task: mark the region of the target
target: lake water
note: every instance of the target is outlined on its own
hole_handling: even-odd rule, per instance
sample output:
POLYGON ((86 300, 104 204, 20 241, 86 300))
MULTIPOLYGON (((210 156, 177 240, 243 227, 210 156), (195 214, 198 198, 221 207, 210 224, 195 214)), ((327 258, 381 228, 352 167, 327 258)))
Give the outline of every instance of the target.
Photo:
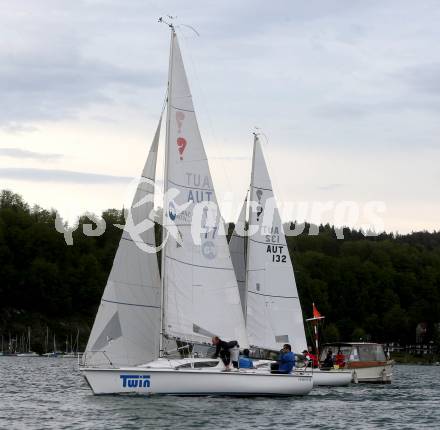
POLYGON ((93 396, 85 381, 80 375, 75 359, 49 358, 0 357, 0 429, 188 429, 192 428, 215 429, 286 429, 297 427, 312 429, 401 429, 440 428, 440 366, 395 366, 394 379, 392 385, 353 385, 349 387, 315 389, 307 396, 299 398, 237 398, 203 397, 193 398, 177 397, 93 396))

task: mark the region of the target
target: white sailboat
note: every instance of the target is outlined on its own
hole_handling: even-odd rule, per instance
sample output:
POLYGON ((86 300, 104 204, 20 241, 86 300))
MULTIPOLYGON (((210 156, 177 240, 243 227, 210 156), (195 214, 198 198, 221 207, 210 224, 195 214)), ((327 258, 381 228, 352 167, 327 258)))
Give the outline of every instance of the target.
POLYGON ((16 354, 17 357, 39 357, 39 354, 38 354, 31 350, 31 330, 29 326, 28 329, 28 330, 26 342, 26 349, 28 350, 16 354))
POLYGON ((81 354, 78 350, 79 346, 79 329, 77 329, 77 332, 75 342, 73 342, 73 338, 71 334, 70 337, 70 351, 68 347, 69 342, 67 336, 66 339, 66 348, 65 352, 62 356, 62 358, 80 358, 81 354))
MULTIPOLYGON (((255 350, 278 351, 286 343, 291 344, 293 351, 300 353, 307 348, 302 312, 291 261, 279 212, 274 195, 271 182, 258 135, 254 134, 254 143, 249 203, 245 200, 237 224, 230 241, 230 248, 233 264, 240 289, 250 346, 255 350), (249 230, 245 233, 246 215, 247 211, 249 230)), ((313 372, 313 385, 348 385, 352 378, 351 372, 335 370, 325 372, 318 369, 306 368, 306 373, 313 372)))
MULTIPOLYGON (((162 273, 160 277, 156 254, 144 252, 144 245, 155 246, 154 229, 147 229, 137 241, 126 224, 88 343, 81 371, 95 394, 120 393, 197 395, 305 395, 313 388, 311 377, 306 375, 272 375, 266 371, 223 372, 224 368, 219 360, 192 356, 184 359, 171 359, 169 353, 178 341, 198 345, 209 345, 212 336, 217 335, 226 340, 237 340, 241 347, 246 347, 248 342, 237 284, 222 221, 218 208, 207 159, 198 127, 190 91, 175 30, 171 24, 171 44, 167 102, 164 190, 164 232, 171 232, 162 251, 162 273), (193 229, 202 226, 202 234, 195 234, 193 229)), ((147 222, 146 218, 153 208, 153 186, 140 181, 129 216, 135 224, 147 222), (145 203, 142 207, 136 204, 140 201, 145 203)), ((161 120, 158 126, 142 176, 150 181, 154 181, 161 120)))

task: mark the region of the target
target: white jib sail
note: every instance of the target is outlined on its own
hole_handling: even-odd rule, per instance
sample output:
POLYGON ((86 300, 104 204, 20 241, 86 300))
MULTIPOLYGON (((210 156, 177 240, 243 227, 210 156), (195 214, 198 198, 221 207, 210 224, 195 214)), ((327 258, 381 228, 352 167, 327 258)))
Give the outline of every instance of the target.
POLYGON ((210 342, 211 336, 217 335, 226 340, 237 340, 243 348, 247 345, 247 340, 237 284, 225 234, 223 221, 217 206, 217 201, 206 155, 197 122, 190 91, 176 35, 172 31, 170 77, 168 91, 168 107, 165 174, 164 225, 175 234, 169 236, 163 260, 164 268, 164 300, 163 329, 167 336, 194 342, 210 342), (200 233, 201 225, 205 230, 200 233))
POLYGON ((246 241, 247 241, 245 229, 247 204, 247 198, 245 199, 229 243, 229 247, 232 261, 236 277, 239 290, 243 314, 246 318, 246 304, 247 300, 246 279, 246 241))
POLYGON ((286 343, 291 343, 293 351, 300 352, 307 348, 301 308, 293 270, 277 205, 275 200, 271 182, 258 137, 255 135, 250 196, 249 227, 247 262, 247 313, 246 324, 249 342, 253 346, 273 350, 278 350, 286 343), (258 231, 252 234, 257 227, 258 231))
POLYGON ((161 123, 160 119, 149 154, 136 190, 132 205, 127 215, 127 220, 89 339, 86 350, 86 365, 105 364, 110 360, 113 365, 133 365, 145 363, 156 359, 159 354, 160 314, 160 280, 156 252, 146 252, 145 247, 155 247, 154 225, 152 213, 154 206, 154 185, 158 145, 161 123))

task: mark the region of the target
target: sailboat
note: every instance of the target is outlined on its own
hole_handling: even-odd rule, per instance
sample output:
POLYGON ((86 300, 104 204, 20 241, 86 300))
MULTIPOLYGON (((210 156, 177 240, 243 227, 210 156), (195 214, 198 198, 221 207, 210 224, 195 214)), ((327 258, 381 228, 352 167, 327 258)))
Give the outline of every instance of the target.
POLYGON ((49 330, 47 326, 46 330, 45 347, 45 352, 43 355, 44 357, 55 358, 60 357, 62 352, 57 350, 56 341, 56 336, 54 332, 53 337, 53 350, 54 351, 50 352, 48 350, 49 330))
POLYGON ((60 357, 65 358, 79 358, 80 354, 78 350, 79 346, 79 329, 77 329, 76 339, 74 343, 73 341, 72 334, 70 336, 70 351, 68 346, 69 342, 68 337, 66 337, 66 348, 65 353, 60 357))
MULTIPOLYGON (((22 343, 26 344, 26 348, 27 350, 20 353, 17 353, 17 357, 39 357, 39 354, 35 353, 36 352, 31 351, 31 331, 30 327, 28 327, 27 340, 22 343)), ((24 347, 23 350, 25 349, 24 347)))
POLYGON ((311 376, 304 374, 275 375, 258 369, 226 372, 221 361, 206 356, 213 335, 226 340, 236 340, 243 349, 249 345, 237 283, 226 238, 224 223, 219 212, 208 163, 197 121, 176 33, 172 24, 168 24, 171 30, 170 58, 166 106, 167 110, 166 119, 163 230, 164 240, 161 253, 162 269, 160 274, 156 253, 145 252, 155 246, 154 229, 150 228, 136 235, 134 231, 137 224, 154 227, 153 222, 146 217, 153 211, 155 174, 162 115, 128 215, 126 223, 83 358, 82 372, 94 394, 134 393, 141 394, 215 395, 306 395, 313 387, 311 376), (187 357, 173 358, 172 351, 187 347, 187 357))
MULTIPOLYGON (((243 313, 245 317, 249 343, 254 351, 278 351, 286 343, 291 344, 293 351, 297 353, 307 350, 307 346, 302 313, 294 273, 280 216, 258 134, 254 133, 254 140, 249 199, 245 199, 229 245, 235 272, 239 285, 243 313), (244 230, 248 223, 248 231, 244 230)), ((353 377, 350 371, 339 371, 323 372, 319 369, 304 368, 307 373, 313 373, 313 385, 348 385, 353 377)))

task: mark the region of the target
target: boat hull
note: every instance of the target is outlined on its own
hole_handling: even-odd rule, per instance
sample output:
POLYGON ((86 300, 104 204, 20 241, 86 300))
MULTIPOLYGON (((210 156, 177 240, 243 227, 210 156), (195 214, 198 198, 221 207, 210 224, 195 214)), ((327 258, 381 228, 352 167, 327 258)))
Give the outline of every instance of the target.
POLYGON ((392 382, 393 368, 393 361, 389 361, 382 363, 365 363, 361 362, 357 363, 350 363, 349 366, 353 371, 353 381, 361 383, 378 383, 387 384, 392 382))
POLYGON ((353 376, 351 370, 332 370, 326 371, 319 369, 315 369, 307 368, 306 370, 307 374, 312 374, 314 386, 346 386, 352 383, 353 376))
POLYGON ((230 372, 222 372, 218 370, 210 370, 186 369, 182 370, 168 369, 144 369, 137 367, 127 367, 125 368, 82 368, 81 372, 87 381, 94 394, 128 394, 151 395, 155 394, 170 395, 191 395, 195 396, 206 395, 251 396, 284 396, 305 395, 309 393, 313 387, 312 375, 300 374, 278 375, 248 371, 230 372))

